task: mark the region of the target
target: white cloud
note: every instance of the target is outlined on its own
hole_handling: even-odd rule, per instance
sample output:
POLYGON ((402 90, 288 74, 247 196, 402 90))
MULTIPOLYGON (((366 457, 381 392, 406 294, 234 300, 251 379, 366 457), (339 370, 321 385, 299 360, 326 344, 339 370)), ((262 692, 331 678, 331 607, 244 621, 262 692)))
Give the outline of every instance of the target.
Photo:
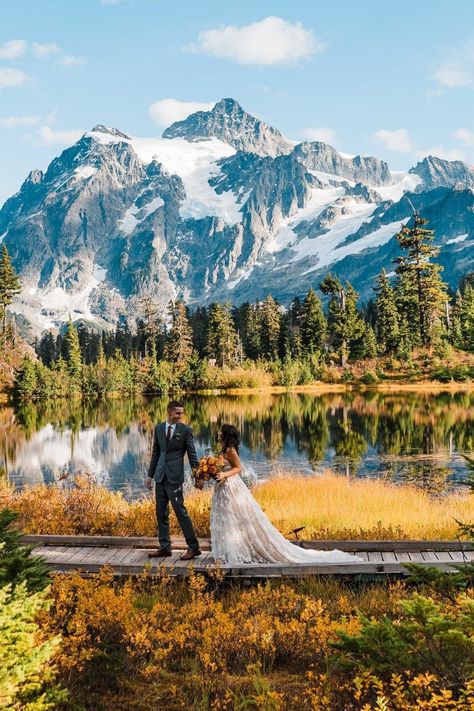
POLYGON ((13 87, 22 85, 30 78, 23 71, 15 68, 0 67, 0 89, 13 87))
POLYGON ((11 128, 33 126, 38 124, 41 120, 39 116, 10 116, 6 117, 0 118, 0 128, 11 128))
POLYGON ((86 58, 83 56, 64 55, 59 59, 59 63, 66 68, 71 68, 77 66, 82 65, 86 63, 86 58))
POLYGON ((312 141, 320 141, 328 144, 334 146, 336 143, 336 134, 334 130, 328 127, 308 127, 302 130, 302 134, 305 139, 312 141))
POLYGON ((375 140, 382 144, 391 151, 405 153, 410 153, 416 150, 416 146, 412 142, 406 129, 399 129, 391 130, 381 129, 376 131, 374 135, 375 140))
POLYGON ((120 0, 101 0, 101 4, 106 5, 115 5, 120 3, 122 1, 120 0))
POLYGON ((458 48, 453 48, 445 59, 431 76, 430 78, 437 82, 440 86, 448 88, 455 88, 470 87, 474 86, 474 40, 470 39, 458 48))
MULTIPOLYGON (((464 152, 457 148, 447 148, 442 145, 433 146, 425 149, 420 148, 410 137, 407 129, 400 129, 390 130, 382 129, 374 133, 374 139, 391 151, 409 154, 420 160, 430 155, 450 161, 460 160, 465 161, 466 157, 464 152)), ((455 138, 460 138, 459 133, 466 130, 460 129, 455 134, 455 138)), ((474 134, 472 134, 473 145, 474 143, 474 134)), ((466 131, 466 134, 470 133, 466 131)))
POLYGON ((459 66, 444 64, 432 75, 432 78, 444 87, 453 88, 457 88, 471 85, 472 78, 469 72, 465 69, 459 66))
POLYGON ((459 128, 461 129, 456 130, 454 134, 455 138, 463 142, 470 147, 474 147, 474 132, 465 129, 459 128))
POLYGON ((191 114, 198 111, 210 111, 213 107, 215 103, 207 103, 188 101, 182 101, 172 98, 162 99, 151 104, 148 111, 151 118, 159 125, 167 126, 176 121, 182 120, 191 114))
POLYGON ((83 135, 84 131, 80 129, 60 130, 53 129, 49 126, 44 125, 39 128, 37 132, 37 137, 40 144, 44 146, 63 145, 68 145, 75 142, 83 135))
POLYGON ((434 146, 427 149, 419 150, 416 151, 416 157, 420 159, 430 155, 450 161, 466 161, 466 156, 463 151, 456 148, 450 149, 440 145, 437 146, 434 146))
POLYGON ((14 39, 6 42, 0 46, 0 59, 16 59, 22 56, 26 53, 27 49, 27 41, 19 39, 14 39))
POLYGON ((285 64, 308 58, 326 49, 324 43, 315 36, 311 30, 306 28, 299 22, 291 22, 275 16, 269 16, 262 20, 242 26, 230 25, 201 32, 198 36, 198 41, 189 46, 188 50, 236 61, 241 64, 269 66, 279 64, 285 64))
POLYGON ((53 55, 59 54, 61 51, 60 47, 54 42, 44 43, 33 42, 31 46, 32 51, 35 57, 39 59, 43 59, 53 55))

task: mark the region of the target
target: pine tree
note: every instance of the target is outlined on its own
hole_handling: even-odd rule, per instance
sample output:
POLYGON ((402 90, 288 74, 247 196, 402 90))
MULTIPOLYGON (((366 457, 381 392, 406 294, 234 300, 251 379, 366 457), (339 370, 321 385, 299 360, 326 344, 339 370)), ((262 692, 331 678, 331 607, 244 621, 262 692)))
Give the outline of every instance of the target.
POLYGON ((231 314, 231 308, 229 303, 222 304, 214 303, 209 307, 206 349, 206 355, 210 358, 216 359, 217 363, 222 366, 236 363, 238 359, 238 340, 231 314))
POLYGON ((69 318, 66 334, 67 354, 66 359, 68 370, 74 381, 76 386, 80 386, 82 374, 82 357, 78 333, 78 332, 72 321, 70 316, 69 318))
POLYGON ((327 337, 327 323, 323 311, 321 301, 311 287, 305 298, 301 309, 300 318, 300 328, 301 342, 304 353, 308 355, 313 354, 322 349, 327 337))
POLYGON ((455 297, 451 317, 450 339, 454 346, 463 350, 474 351, 474 286, 469 279, 463 279, 455 297))
POLYGON ((0 264, 0 316, 2 319, 2 331, 4 339, 4 348, 6 343, 5 333, 6 331, 6 323, 7 307, 12 303, 14 296, 21 291, 21 286, 19 278, 14 268, 6 246, 3 242, 1 247, 0 264))
POLYGON ((169 361, 180 365, 185 366, 191 357, 193 350, 193 338, 192 329, 189 320, 188 309, 183 301, 178 300, 175 302, 170 302, 168 309, 171 323, 167 336, 165 348, 165 359, 169 361))
POLYGON ((396 302, 395 293, 391 285, 384 269, 383 268, 377 279, 376 285, 374 289, 376 293, 375 309, 376 321, 375 328, 377 340, 380 348, 380 352, 385 354, 394 353, 397 349, 399 344, 400 338, 399 315, 396 302))
POLYGON ((365 358, 375 358, 377 355, 377 341, 374 329, 368 324, 366 324, 365 331, 362 338, 362 356, 365 358))
POLYGON ((35 364, 29 356, 25 355, 22 362, 16 377, 14 387, 15 394, 22 400, 26 400, 34 398, 36 394, 37 381, 36 374, 35 364))
POLYGON ((358 295, 350 283, 346 281, 346 287, 344 288, 338 278, 329 273, 320 285, 321 291, 330 296, 328 311, 328 330, 331 336, 332 344, 339 354, 341 365, 345 365, 351 350, 364 333, 364 323, 357 309, 357 303, 358 295))
POLYGON ((282 318, 280 308, 278 304, 272 296, 268 295, 261 304, 260 311, 261 355, 270 360, 278 360, 279 351, 281 326, 282 318))
POLYGON ((430 261, 439 254, 439 249, 431 244, 435 233, 422 227, 429 221, 415 213, 412 227, 404 226, 396 236, 400 246, 407 254, 396 259, 397 266, 395 270, 400 280, 398 288, 399 299, 402 315, 411 329, 415 331, 419 344, 424 347, 432 345, 435 334, 441 325, 445 315, 446 305, 448 299, 446 286, 439 275, 443 267, 430 261))
POLYGON ((256 360, 262 356, 261 322, 260 303, 255 304, 246 304, 243 308, 241 332, 244 351, 246 356, 252 360, 256 360))

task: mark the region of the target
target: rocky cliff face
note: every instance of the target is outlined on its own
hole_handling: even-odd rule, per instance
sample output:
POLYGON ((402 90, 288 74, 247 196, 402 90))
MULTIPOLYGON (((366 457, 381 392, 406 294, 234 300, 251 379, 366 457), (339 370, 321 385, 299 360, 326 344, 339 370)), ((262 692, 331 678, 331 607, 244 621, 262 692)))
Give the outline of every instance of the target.
POLYGON ((200 111, 193 114, 183 121, 175 122, 163 132, 163 139, 184 138, 190 141, 204 140, 210 138, 217 138, 224 141, 238 150, 254 153, 258 155, 274 157, 288 153, 293 149, 293 144, 282 136, 278 130, 269 126, 246 112, 242 108, 235 100, 228 98, 218 102, 211 111, 204 112, 200 111))
POLYGON ((374 157, 346 157, 322 142, 292 144, 277 131, 246 113, 234 100, 221 100, 211 112, 199 112, 167 129, 161 139, 136 138, 100 124, 52 161, 46 172, 32 171, 16 194, 7 201, 0 212, 0 240, 6 244, 21 275, 24 289, 13 307, 35 334, 73 318, 111 326, 122 314, 132 321, 139 314, 141 297, 149 294, 163 310, 169 300, 179 296, 191 303, 207 303, 215 299, 254 300, 270 293, 284 302, 318 284, 328 269, 352 281, 364 298, 371 296, 372 280, 382 266, 390 273, 397 248, 394 235, 411 214, 411 203, 430 219, 430 227, 435 230, 445 277, 454 287, 460 275, 473 267, 474 245, 472 169, 464 164, 428 157, 406 174, 391 174, 386 163, 374 157))

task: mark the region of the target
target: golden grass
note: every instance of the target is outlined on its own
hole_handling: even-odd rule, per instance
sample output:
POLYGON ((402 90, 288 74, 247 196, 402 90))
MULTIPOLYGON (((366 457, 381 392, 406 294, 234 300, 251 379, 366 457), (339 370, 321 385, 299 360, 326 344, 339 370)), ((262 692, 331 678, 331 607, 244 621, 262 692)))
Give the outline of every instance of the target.
MULTIPOLYGON (((309 477, 285 472, 255 486, 254 493, 258 501, 274 524, 286 535, 295 527, 306 526, 301 536, 306 539, 454 539, 457 534, 457 520, 467 523, 474 522, 474 495, 453 493, 437 500, 414 486, 392 484, 378 480, 348 479, 329 472, 319 477, 309 477)), ((0 486, 0 506, 8 506, 19 513, 18 526, 27 533, 155 536, 156 532, 155 514, 153 497, 149 496, 131 503, 124 500, 121 494, 93 485, 87 477, 78 476, 74 485, 66 487, 40 485, 17 491, 7 485, 0 486)), ((191 491, 187 497, 187 507, 200 537, 209 536, 209 519, 211 492, 191 491)), ((171 525, 173 534, 180 534, 176 521, 172 515, 171 525)))
POLYGON ((320 477, 278 476, 257 486, 254 493, 260 504, 275 525, 286 534, 294 528, 305 525, 304 537, 345 539, 352 538, 372 538, 454 539, 458 530, 455 519, 471 523, 474 519, 474 495, 456 493, 447 495, 441 499, 435 499, 425 492, 412 486, 391 484, 380 480, 348 479, 329 472, 320 477))

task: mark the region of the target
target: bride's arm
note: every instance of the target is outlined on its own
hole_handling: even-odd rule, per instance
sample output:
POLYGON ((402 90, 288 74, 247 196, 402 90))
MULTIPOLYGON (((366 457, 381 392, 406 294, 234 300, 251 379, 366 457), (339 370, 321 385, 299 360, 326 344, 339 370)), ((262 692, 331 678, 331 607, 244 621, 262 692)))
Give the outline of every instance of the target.
POLYGON ((241 471, 241 465, 239 456, 237 452, 234 448, 231 448, 226 451, 224 456, 230 464, 232 468, 230 470, 219 472, 216 477, 217 481, 222 481, 226 478, 239 474, 241 471))

